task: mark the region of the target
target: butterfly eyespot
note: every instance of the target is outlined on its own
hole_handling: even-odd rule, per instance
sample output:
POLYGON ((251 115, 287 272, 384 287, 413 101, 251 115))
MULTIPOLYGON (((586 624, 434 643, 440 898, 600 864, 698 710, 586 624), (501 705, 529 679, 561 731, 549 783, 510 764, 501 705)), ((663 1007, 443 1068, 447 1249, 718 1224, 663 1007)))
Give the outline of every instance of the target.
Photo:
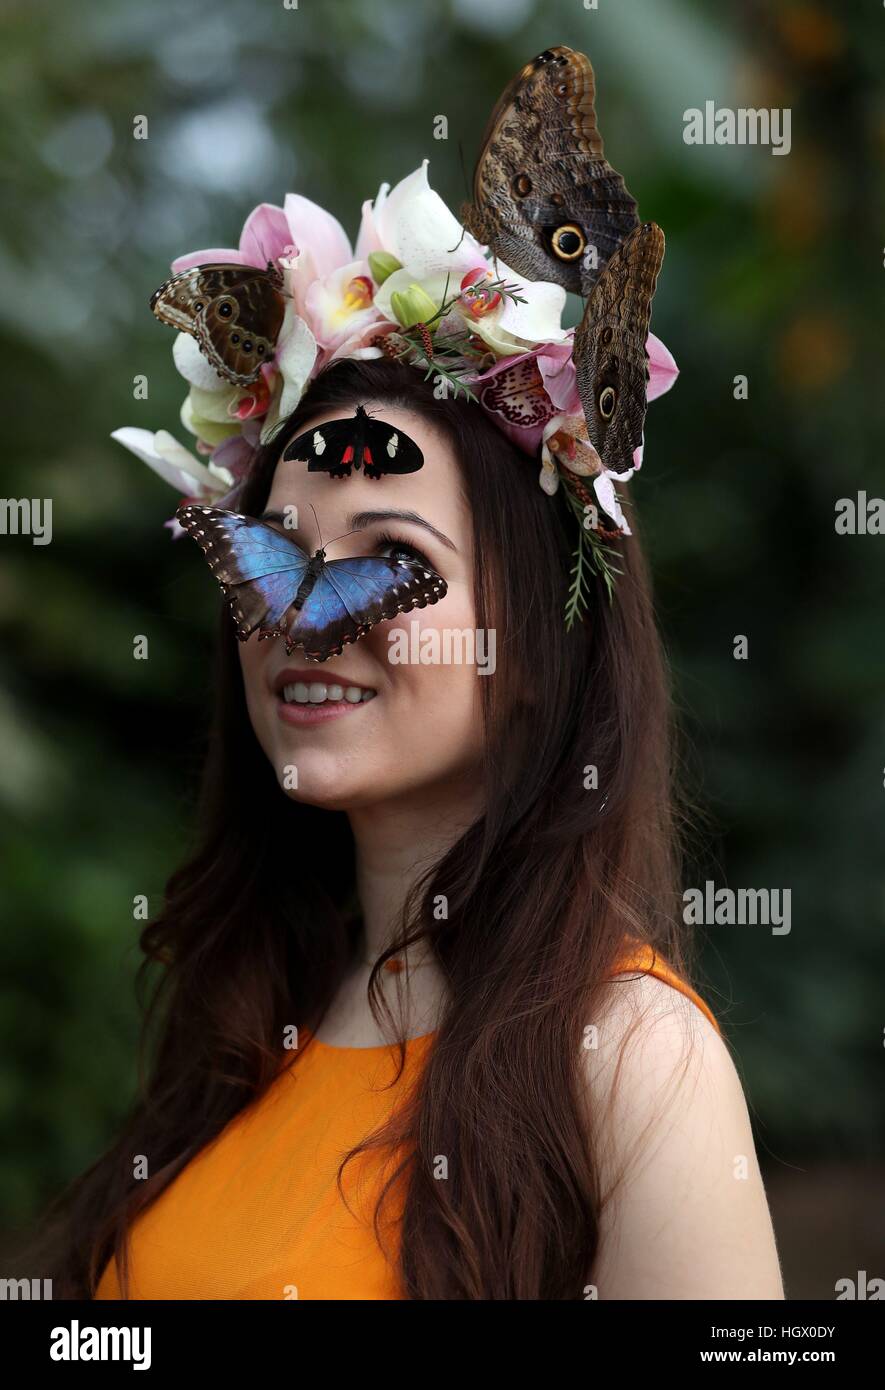
POLYGON ((253 349, 253 344, 251 340, 245 340, 243 344, 243 351, 246 353, 251 353, 253 349))
POLYGON ((239 335, 233 332, 230 339, 232 343, 237 344, 239 343, 240 339, 239 335))
POLYGON ((258 344, 257 351, 258 355, 264 355, 265 351, 264 345, 258 344))
POLYGON ((562 194, 558 192, 555 192, 550 195, 550 201, 554 206, 561 207, 564 202, 564 198, 562 194))
POLYGON ((580 228, 573 224, 565 224, 555 230, 551 239, 552 249, 559 259, 570 262, 579 258, 586 246, 586 240, 580 228))
POLYGON ((225 302, 220 305, 218 311, 220 317, 230 317, 233 311, 233 306, 230 304, 225 302))
POLYGON ((603 345, 607 345, 612 341, 613 335, 613 329, 609 326, 603 330, 601 341, 602 341, 603 345))
POLYGON ((203 308, 202 302, 196 302, 193 307, 195 312, 200 312, 203 308))
POLYGON ((610 419, 614 413, 617 400, 617 394, 612 386, 607 386, 601 392, 598 399, 598 406, 600 413, 605 420, 610 419))
POLYGON ((619 359, 615 354, 609 358, 608 363, 609 369, 616 372, 619 372, 619 359))
POLYGON ((526 197, 532 190, 532 186, 531 179, 524 173, 519 173, 514 178, 512 182, 512 190, 515 196, 520 197, 526 197))

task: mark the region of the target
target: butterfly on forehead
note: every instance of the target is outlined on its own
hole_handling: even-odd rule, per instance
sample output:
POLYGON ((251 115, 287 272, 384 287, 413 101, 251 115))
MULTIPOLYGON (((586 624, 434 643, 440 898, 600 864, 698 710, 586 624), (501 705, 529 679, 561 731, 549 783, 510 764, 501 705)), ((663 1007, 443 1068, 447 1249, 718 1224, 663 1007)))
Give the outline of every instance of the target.
POLYGON ((181 526, 198 542, 229 604, 239 640, 244 642, 257 630, 261 638, 277 636, 285 639, 287 654, 298 647, 310 661, 324 662, 384 620, 440 601, 448 591, 445 579, 419 558, 403 560, 369 555, 328 561, 322 544, 312 556, 287 535, 257 518, 201 505, 185 505, 176 514, 181 526))
POLYGON ((595 77, 589 58, 562 45, 541 52, 509 83, 490 116, 474 175, 473 202, 462 205, 461 219, 465 227, 507 265, 530 280, 551 281, 585 296, 624 237, 637 225, 636 202, 628 192, 621 176, 605 159, 595 111, 595 77))
POLYGON ((236 385, 247 386, 257 380, 264 362, 272 362, 283 321, 286 298, 281 270, 269 260, 266 268, 232 263, 204 264, 187 269, 171 277, 151 295, 150 308, 161 321, 194 337, 203 353, 219 375, 236 385))
POLYGON ((299 435, 285 449, 282 456, 284 461, 297 460, 308 461, 308 472, 326 471, 334 478, 350 477, 352 469, 361 469, 366 477, 377 479, 384 474, 404 474, 416 471, 423 466, 423 454, 418 446, 405 432, 371 416, 362 405, 357 405, 354 416, 328 422, 311 428, 299 435))
POLYGON ((583 319, 575 331, 573 353, 578 387, 590 441, 598 454, 603 468, 616 474, 629 474, 641 461, 649 369, 646 349, 654 291, 664 255, 665 235, 655 223, 646 223, 636 228, 611 257, 586 304, 583 319))

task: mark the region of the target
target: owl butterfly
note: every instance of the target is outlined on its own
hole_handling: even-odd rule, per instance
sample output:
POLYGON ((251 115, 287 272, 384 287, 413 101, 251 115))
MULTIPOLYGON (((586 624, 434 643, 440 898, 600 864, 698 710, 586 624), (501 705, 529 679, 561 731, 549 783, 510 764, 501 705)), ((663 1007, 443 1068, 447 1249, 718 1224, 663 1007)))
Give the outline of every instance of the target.
POLYGON ((562 45, 545 51, 525 66, 509 84, 490 116, 474 176, 474 201, 463 205, 460 216, 465 227, 509 266, 528 279, 553 281, 571 292, 587 295, 616 247, 638 223, 635 203, 621 177, 605 159, 595 111, 595 78, 589 59, 562 45))
POLYGON ((642 446, 646 406, 646 392, 649 372, 646 348, 654 292, 664 253, 664 234, 655 223, 646 223, 636 228, 611 257, 586 304, 583 319, 575 331, 573 352, 578 386, 589 435, 605 469, 617 474, 628 473, 636 464, 635 453, 642 446))
POLYGON ((288 653, 300 647, 307 658, 321 663, 364 635, 378 622, 438 602, 448 592, 445 579, 417 558, 406 560, 370 555, 327 561, 323 546, 311 556, 282 531, 253 517, 199 505, 185 505, 176 514, 183 528, 198 542, 230 606, 239 641, 246 641, 257 629, 260 637, 284 637, 288 653))
POLYGON ((272 361, 286 306, 282 274, 272 261, 268 261, 266 268, 236 264, 203 264, 183 271, 166 281, 151 297, 150 308, 161 321, 194 337, 203 353, 219 375, 236 385, 246 387, 258 378, 262 363, 272 361))

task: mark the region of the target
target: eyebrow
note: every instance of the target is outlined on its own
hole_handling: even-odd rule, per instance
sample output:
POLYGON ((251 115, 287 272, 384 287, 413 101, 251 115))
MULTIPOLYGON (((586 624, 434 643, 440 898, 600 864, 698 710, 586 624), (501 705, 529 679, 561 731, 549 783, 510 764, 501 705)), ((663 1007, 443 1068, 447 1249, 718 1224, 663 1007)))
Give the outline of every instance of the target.
MULTIPOLYGON (((416 512, 407 510, 390 509, 388 510, 367 510, 352 514, 348 520, 348 530, 362 530, 374 523, 397 520, 414 524, 426 530, 453 552, 457 550, 453 542, 443 533, 416 512)), ((281 511, 267 510, 258 518, 263 521, 276 521, 285 526, 286 518, 281 511)))

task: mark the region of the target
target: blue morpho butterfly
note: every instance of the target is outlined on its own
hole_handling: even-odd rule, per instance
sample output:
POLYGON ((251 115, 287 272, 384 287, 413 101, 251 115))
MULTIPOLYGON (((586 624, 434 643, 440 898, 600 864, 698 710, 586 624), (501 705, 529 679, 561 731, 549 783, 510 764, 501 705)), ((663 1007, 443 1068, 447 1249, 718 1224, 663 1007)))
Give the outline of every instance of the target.
POLYGON ((375 624, 404 612, 438 602, 447 592, 446 581, 422 561, 366 556, 327 561, 323 545, 311 556, 287 535, 251 516, 189 503, 175 513, 182 527, 198 542, 230 605, 239 640, 246 641, 257 628, 260 638, 279 636, 286 639, 286 650, 302 649, 306 658, 322 663, 368 632, 375 624))
POLYGON ((282 459, 308 461, 308 471, 326 471, 335 479, 350 476, 352 468, 362 469, 366 477, 378 479, 384 474, 405 474, 420 470, 424 461, 422 451, 409 437, 386 422, 373 417, 359 404, 354 416, 325 423, 307 430, 290 443, 283 452, 282 459))

